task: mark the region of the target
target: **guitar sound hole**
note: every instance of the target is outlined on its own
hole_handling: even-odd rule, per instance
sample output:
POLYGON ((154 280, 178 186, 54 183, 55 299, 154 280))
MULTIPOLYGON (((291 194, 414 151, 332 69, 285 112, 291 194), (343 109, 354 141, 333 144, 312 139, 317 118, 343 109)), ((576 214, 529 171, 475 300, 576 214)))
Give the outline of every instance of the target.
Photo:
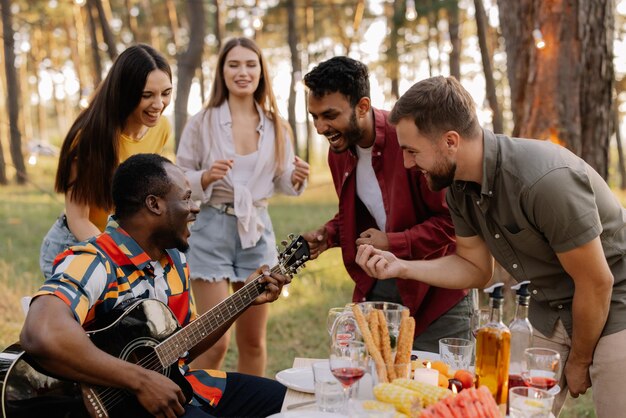
POLYGON ((136 347, 132 348, 129 352, 122 357, 127 361, 141 366, 150 370, 156 371, 169 377, 169 368, 164 370, 153 347, 145 345, 136 347))

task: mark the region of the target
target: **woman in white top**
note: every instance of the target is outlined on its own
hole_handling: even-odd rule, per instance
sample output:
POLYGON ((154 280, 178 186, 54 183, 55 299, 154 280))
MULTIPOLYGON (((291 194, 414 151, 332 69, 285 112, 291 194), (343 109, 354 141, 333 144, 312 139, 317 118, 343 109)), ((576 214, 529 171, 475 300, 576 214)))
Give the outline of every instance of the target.
MULTIPOLYGON (((305 187, 309 172, 309 165, 294 155, 288 124, 279 116, 265 61, 259 48, 251 39, 235 38, 224 44, 218 59, 218 65, 210 99, 204 109, 189 120, 182 134, 177 154, 177 163, 184 170, 191 185, 193 198, 201 200, 201 211, 191 230, 190 249, 187 255, 194 297, 199 313, 204 313, 229 295, 229 283, 235 291, 242 287, 246 278, 261 264, 276 265, 277 259, 274 232, 267 208, 267 200, 276 190, 289 195, 299 195, 305 187)), ((263 376, 266 364, 266 325, 269 305, 259 305, 249 309, 236 320, 236 337, 239 355, 238 372, 263 376)), ((222 339, 194 361, 194 367, 213 369, 219 369, 227 351, 230 337, 227 332, 222 339)))

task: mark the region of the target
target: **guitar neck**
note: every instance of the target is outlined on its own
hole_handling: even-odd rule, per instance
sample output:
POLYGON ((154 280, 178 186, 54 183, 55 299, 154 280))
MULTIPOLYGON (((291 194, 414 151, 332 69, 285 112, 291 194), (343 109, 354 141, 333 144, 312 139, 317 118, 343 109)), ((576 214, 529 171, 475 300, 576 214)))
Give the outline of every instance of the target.
MULTIPOLYGON (((174 363, 186 353, 210 335, 216 330, 246 309, 265 289, 265 283, 261 283, 260 279, 264 276, 260 275, 233 294, 170 337, 156 346, 155 349, 164 367, 168 366, 174 363)), ((275 266, 271 272, 279 272, 281 267, 275 266)))

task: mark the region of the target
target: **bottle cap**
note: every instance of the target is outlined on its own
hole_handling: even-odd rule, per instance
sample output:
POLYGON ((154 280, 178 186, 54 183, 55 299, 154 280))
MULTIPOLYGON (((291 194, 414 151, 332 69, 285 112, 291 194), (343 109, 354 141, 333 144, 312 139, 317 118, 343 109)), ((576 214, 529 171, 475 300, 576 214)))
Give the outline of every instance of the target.
POLYGON ((530 292, 528 290, 528 286, 530 283, 530 281, 524 281, 510 287, 513 291, 514 289, 516 293, 519 296, 525 297, 530 296, 530 292))
POLYGON ((482 291, 489 294, 490 299, 503 299, 504 297, 503 293, 504 283, 497 283, 485 289, 482 291))

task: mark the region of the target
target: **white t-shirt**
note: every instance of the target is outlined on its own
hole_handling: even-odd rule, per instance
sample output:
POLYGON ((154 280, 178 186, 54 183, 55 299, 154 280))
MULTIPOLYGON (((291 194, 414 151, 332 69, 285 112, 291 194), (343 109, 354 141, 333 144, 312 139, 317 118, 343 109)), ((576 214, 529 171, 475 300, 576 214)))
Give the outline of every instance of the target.
POLYGON ((233 180, 235 185, 247 186, 249 180, 254 174, 255 167, 258 156, 258 150, 248 154, 244 155, 236 154, 234 160, 234 165, 232 170, 233 180))
POLYGON ((358 161, 356 171, 357 181, 356 185, 357 195, 364 204, 377 223, 378 229, 384 232, 386 224, 386 214, 382 197, 382 193, 374 171, 372 165, 372 147, 367 148, 363 148, 356 146, 358 161))

